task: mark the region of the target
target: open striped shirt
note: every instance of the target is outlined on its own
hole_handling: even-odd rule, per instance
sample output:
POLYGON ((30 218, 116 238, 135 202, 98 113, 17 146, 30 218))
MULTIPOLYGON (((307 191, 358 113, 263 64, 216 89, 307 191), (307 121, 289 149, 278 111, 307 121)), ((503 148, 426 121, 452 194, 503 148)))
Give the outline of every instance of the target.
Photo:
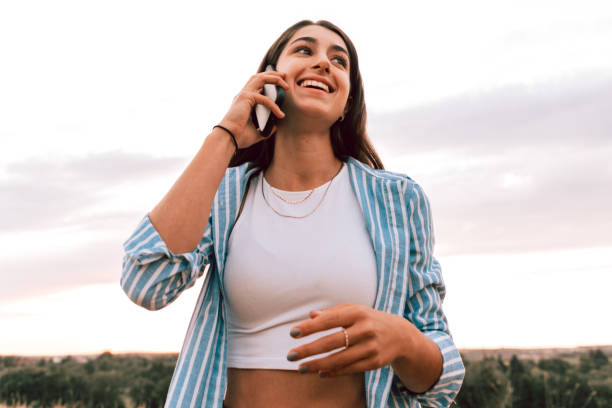
MULTIPOLYGON (((374 305, 376 310, 403 316, 437 344, 441 351, 443 366, 441 376, 431 389, 424 393, 416 394, 407 389, 389 365, 365 372, 367 408, 398 407, 449 407, 461 386, 465 371, 461 357, 452 339, 442 307, 445 291, 439 263, 433 256, 434 240, 429 202, 421 187, 407 176, 389 171, 373 169, 350 157, 347 162, 352 187, 360 204, 376 256, 378 284, 374 305)), ((197 278, 206 274, 173 375, 165 407, 222 407, 226 389, 227 329, 223 298, 223 274, 229 239, 248 181, 261 170, 251 162, 227 169, 214 199, 209 220, 201 240, 192 252, 177 254, 171 252, 151 223, 147 214, 124 244, 123 272, 121 278, 121 286, 130 299, 137 304, 150 310, 158 310, 169 304, 184 290, 194 285, 197 278)))

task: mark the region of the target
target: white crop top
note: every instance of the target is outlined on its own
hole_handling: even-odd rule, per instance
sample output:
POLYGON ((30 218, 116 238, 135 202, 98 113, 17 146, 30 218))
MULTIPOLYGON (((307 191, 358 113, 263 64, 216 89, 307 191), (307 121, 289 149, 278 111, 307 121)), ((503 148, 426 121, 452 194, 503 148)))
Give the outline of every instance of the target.
POLYGON ((310 191, 292 192, 275 189, 267 183, 262 172, 252 179, 243 210, 230 235, 224 277, 226 319, 228 323, 228 367, 296 370, 305 361, 320 358, 339 350, 335 350, 295 362, 288 361, 285 356, 293 348, 341 330, 340 327, 315 333, 299 339, 290 336, 291 327, 309 318, 309 312, 347 302, 373 306, 377 289, 376 259, 363 215, 350 183, 347 166, 345 165, 333 180, 317 188, 308 199, 298 204, 288 204, 273 194, 272 190, 289 201, 298 201, 307 196, 310 191), (282 214, 300 216, 311 212, 320 202, 320 206, 309 216, 299 219, 282 217, 273 211, 270 206, 282 214), (263 200, 262 187, 269 205, 263 200), (323 197, 328 186, 327 196, 323 197))

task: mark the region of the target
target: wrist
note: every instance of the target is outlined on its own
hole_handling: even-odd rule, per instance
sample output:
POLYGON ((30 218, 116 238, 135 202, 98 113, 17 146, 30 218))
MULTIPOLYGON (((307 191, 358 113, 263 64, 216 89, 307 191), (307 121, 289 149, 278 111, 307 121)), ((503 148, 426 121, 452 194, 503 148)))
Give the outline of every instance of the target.
POLYGON ((440 349, 437 344, 410 322, 406 320, 406 323, 411 327, 405 332, 405 336, 402 339, 404 345, 401 350, 396 352, 396 357, 391 363, 392 369, 398 376, 401 382, 411 391, 415 393, 423 393, 431 389, 440 378, 443 368, 443 359, 440 349))
POLYGON ((399 346, 396 350, 394 359, 392 360, 392 364, 400 364, 402 365, 413 364, 414 350, 417 347, 418 335, 421 334, 417 328, 409 321, 401 316, 397 316, 398 322, 398 326, 402 329, 397 331, 400 336, 399 340, 395 343, 399 346))
POLYGON ((231 140, 234 146, 236 152, 239 149, 236 137, 235 136, 234 132, 233 132, 225 126, 219 124, 212 127, 214 128, 218 128, 222 130, 228 134, 231 138, 231 140))
POLYGON ((230 158, 234 156, 236 152, 236 148, 232 139, 229 133, 221 128, 217 127, 214 127, 209 135, 206 139, 206 142, 213 143, 216 147, 218 153, 228 156, 230 158))

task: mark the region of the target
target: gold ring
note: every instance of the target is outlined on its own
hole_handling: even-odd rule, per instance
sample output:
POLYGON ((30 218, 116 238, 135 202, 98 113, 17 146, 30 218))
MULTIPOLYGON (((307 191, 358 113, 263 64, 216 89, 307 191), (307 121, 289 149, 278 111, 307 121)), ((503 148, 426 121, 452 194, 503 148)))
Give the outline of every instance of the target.
POLYGON ((342 328, 343 332, 344 332, 345 340, 345 349, 349 347, 349 337, 346 329, 344 328, 342 328))

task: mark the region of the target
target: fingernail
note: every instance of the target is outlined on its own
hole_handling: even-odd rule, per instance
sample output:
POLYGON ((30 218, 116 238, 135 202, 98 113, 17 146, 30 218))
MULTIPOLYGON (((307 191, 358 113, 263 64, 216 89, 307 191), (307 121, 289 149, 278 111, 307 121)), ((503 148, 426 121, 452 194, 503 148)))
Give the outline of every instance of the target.
POLYGON ((293 337, 296 337, 300 335, 301 333, 300 329, 296 328, 294 328, 290 331, 290 335, 293 337))
POLYGON ((298 355, 297 352, 291 352, 287 355, 287 359, 290 361, 294 361, 298 359, 298 355))
POLYGON ((303 374, 304 373, 308 372, 308 367, 306 366, 300 366, 298 371, 303 374))

